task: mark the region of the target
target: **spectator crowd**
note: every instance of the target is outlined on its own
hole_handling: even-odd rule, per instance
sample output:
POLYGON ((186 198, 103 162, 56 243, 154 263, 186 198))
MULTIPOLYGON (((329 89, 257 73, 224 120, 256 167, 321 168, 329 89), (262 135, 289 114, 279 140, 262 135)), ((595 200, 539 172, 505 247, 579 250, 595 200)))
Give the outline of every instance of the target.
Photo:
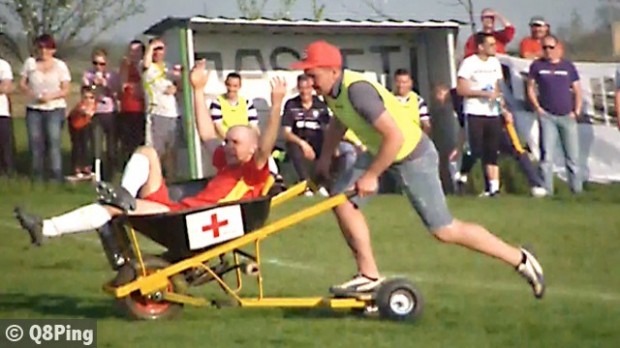
MULTIPOLYGON (((0 59, 0 175, 14 174, 15 168, 11 105, 9 95, 19 89, 28 99, 25 111, 32 177, 36 180, 91 180, 96 172, 109 179, 141 144, 151 145, 161 159, 165 177, 174 177, 176 170, 176 151, 183 136, 181 65, 171 65, 166 59, 166 43, 160 38, 151 39, 147 44, 137 40, 130 42, 118 69, 113 68, 106 50, 98 48, 91 53, 92 67, 82 73, 79 103, 68 106, 71 76, 67 63, 55 57, 56 45, 51 35, 40 35, 35 42, 35 54, 24 62, 17 82, 7 61, 0 59), (71 173, 63 173, 61 141, 65 119, 71 140, 71 173)), ((528 180, 535 197, 553 194, 553 159, 557 154, 565 157, 571 189, 576 193, 581 192, 583 179, 579 172, 577 120, 581 112, 581 98, 578 73, 573 63, 565 59, 563 45, 550 31, 550 25, 540 16, 531 17, 530 35, 522 39, 519 46, 521 58, 532 60, 528 80, 528 98, 540 121, 542 142, 540 170, 535 168, 515 131, 513 113, 502 93, 505 89, 503 69, 495 54, 505 54, 507 45, 515 38, 516 29, 507 18, 491 9, 481 11, 482 30, 467 39, 464 49, 464 58, 458 70, 458 85, 450 90, 447 86, 436 88, 433 98, 439 102, 451 100, 461 128, 458 145, 450 156, 453 161, 462 154, 461 166, 454 180, 461 187, 477 160, 481 159, 486 186, 482 196, 497 196, 501 185, 497 154, 505 153, 516 159, 528 180), (496 29, 499 21, 504 28, 496 29), (564 151, 556 154, 558 148, 564 151)), ((314 93, 312 77, 301 74, 297 80, 298 95, 285 102, 282 121, 284 147, 280 149, 292 163, 298 180, 310 179, 312 173, 312 163, 320 156, 324 134, 333 115, 323 100, 314 93)), ((260 133, 258 112, 252 101, 240 93, 243 80, 239 73, 232 72, 225 79, 226 92, 209 101, 208 109, 218 135, 223 140, 228 128, 239 124, 251 125, 260 133)), ((393 76, 394 95, 411 110, 413 121, 418 122, 426 134, 432 134, 432 118, 427 103, 415 89, 411 74, 406 69, 398 69, 393 76)), ((344 136, 334 156, 338 158, 334 170, 341 171, 353 165, 358 155, 367 149, 350 130, 344 136)), ((278 157, 270 161, 271 172, 279 178, 278 157)), ((324 187, 319 193, 326 195, 324 187)))
POLYGON ((565 160, 571 191, 577 195, 582 191, 584 178, 579 171, 579 147, 577 122, 582 110, 580 79, 574 64, 564 58, 564 46, 550 31, 550 26, 543 17, 535 16, 530 19, 530 36, 523 38, 519 46, 519 57, 531 60, 527 81, 527 98, 535 113, 540 125, 541 160, 537 171, 516 134, 514 108, 503 95, 508 89, 502 66, 496 55, 506 53, 506 47, 515 37, 515 27, 502 15, 487 7, 481 13, 482 30, 470 36, 465 45, 465 57, 459 66, 457 87, 445 95, 451 97, 461 128, 460 142, 449 158, 453 161, 463 151, 460 170, 454 175, 458 187, 463 187, 477 159, 481 159, 485 181, 485 189, 481 196, 496 196, 500 191, 500 174, 498 164, 498 154, 505 153, 517 160, 530 185, 532 196, 540 197, 554 194, 553 167, 555 156, 561 155, 565 160), (499 31, 496 27, 497 20, 504 26, 499 31), (561 149, 562 153, 558 154, 556 149, 561 149))

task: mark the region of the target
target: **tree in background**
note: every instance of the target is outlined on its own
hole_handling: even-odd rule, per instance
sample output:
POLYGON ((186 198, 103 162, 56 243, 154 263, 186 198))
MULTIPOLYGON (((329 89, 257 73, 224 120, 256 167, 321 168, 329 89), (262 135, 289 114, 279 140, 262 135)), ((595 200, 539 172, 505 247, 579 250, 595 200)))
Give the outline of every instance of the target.
POLYGON ((237 0, 237 6, 243 17, 250 19, 257 19, 263 17, 263 12, 268 0, 237 0))
POLYGON ((473 0, 457 0, 459 5, 464 7, 468 15, 468 16, 470 23, 472 34, 473 35, 475 35, 477 30, 476 29, 475 19, 474 14, 474 7, 473 0))
MULTIPOLYGON (((387 14, 387 12, 384 8, 385 4, 386 6, 388 2, 388 0, 383 0, 382 3, 377 4, 375 0, 364 0, 364 2, 375 14, 375 15, 381 19, 388 19, 392 18, 387 14)), ((371 15, 367 17, 371 18, 371 15)))
MULTIPOLYGON (((237 7, 243 17, 250 19, 256 19, 265 17, 265 8, 269 0, 237 0, 237 7)), ((280 5, 279 9, 274 12, 273 17, 279 19, 284 19, 291 20, 292 17, 291 13, 298 1, 296 0, 279 0, 280 5)), ((323 20, 326 5, 318 0, 312 0, 311 3, 312 16, 314 20, 323 20)))
POLYGON ((620 0, 600 0, 601 5, 595 10, 596 15, 594 16, 599 19, 598 28, 600 29, 607 30, 611 30, 613 23, 620 20, 620 0))
POLYGON ((569 22, 552 30, 565 44, 566 48, 565 52, 568 59, 583 61, 613 61, 618 59, 614 55, 612 41, 612 24, 616 22, 620 21, 620 0, 601 0, 595 11, 596 17, 598 21, 593 29, 588 29, 584 23, 581 13, 575 10, 572 11, 569 22))
POLYGON ((2 0, 0 4, 0 50, 9 55, 21 61, 32 52, 32 44, 35 38, 44 33, 53 35, 57 43, 59 56, 68 55, 80 48, 91 44, 109 30, 119 23, 144 11, 143 0, 2 0), (21 45, 17 43, 25 42, 25 44, 21 45))
POLYGON ((284 19, 291 20, 291 10, 297 1, 298 0, 281 0, 281 7, 274 15, 275 18, 280 19, 284 19))
POLYGON ((319 3, 318 0, 312 0, 312 5, 313 19, 319 21, 323 19, 324 15, 325 7, 326 5, 323 3, 319 3))

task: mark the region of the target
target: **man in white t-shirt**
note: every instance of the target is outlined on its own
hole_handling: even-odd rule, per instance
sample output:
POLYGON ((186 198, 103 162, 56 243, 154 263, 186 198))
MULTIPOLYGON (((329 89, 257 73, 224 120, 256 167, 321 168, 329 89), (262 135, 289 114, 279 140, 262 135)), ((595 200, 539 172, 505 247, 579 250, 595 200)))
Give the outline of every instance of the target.
POLYGON ((616 89, 615 96, 615 103, 616 119, 618 128, 620 129, 620 66, 616 67, 615 80, 616 89))
POLYGON ((13 79, 13 75, 11 67, 7 61, 0 59, 0 176, 12 174, 14 170, 13 145, 13 135, 11 113, 10 102, 8 96, 14 90, 13 79))
POLYGON ((476 54, 464 59, 458 71, 457 93, 464 98, 463 111, 465 115, 465 124, 468 140, 474 159, 482 158, 484 168, 488 181, 488 186, 482 196, 494 196, 498 194, 500 185, 499 176, 499 169, 497 163, 500 141, 502 133, 502 115, 507 122, 512 122, 512 116, 506 109, 503 101, 499 83, 503 78, 501 64, 495 56, 496 52, 496 40, 492 34, 480 32, 475 35, 475 42, 478 50, 476 54))
POLYGON ((168 176, 174 167, 173 162, 174 156, 173 152, 176 146, 176 142, 180 128, 180 113, 177 95, 180 89, 180 71, 177 66, 173 67, 165 61, 165 44, 159 37, 150 41, 143 60, 143 79, 146 101, 147 126, 146 135, 146 143, 154 148, 161 159, 165 162, 168 176))

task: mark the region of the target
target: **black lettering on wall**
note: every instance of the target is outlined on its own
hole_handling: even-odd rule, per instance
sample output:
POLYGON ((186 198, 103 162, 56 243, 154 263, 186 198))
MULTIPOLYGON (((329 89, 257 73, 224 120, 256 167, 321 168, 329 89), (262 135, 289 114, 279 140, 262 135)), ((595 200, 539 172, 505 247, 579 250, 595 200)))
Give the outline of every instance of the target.
POLYGON ((222 54, 218 52, 196 52, 195 55, 195 60, 205 59, 208 63, 210 61, 214 63, 214 68, 218 75, 218 78, 223 78, 223 70, 224 68, 223 63, 222 54))
POLYGON ((349 69, 354 70, 355 70, 354 67, 349 66, 349 59, 348 61, 349 56, 359 55, 363 55, 365 50, 361 49, 341 49, 341 51, 343 62, 343 66, 349 69))
POLYGON ((278 59, 280 55, 289 54, 293 56, 297 60, 301 60, 301 55, 295 50, 291 48, 287 47, 279 46, 274 49, 271 53, 269 57, 269 62, 273 70, 289 70, 287 66, 282 66, 278 63, 278 59))
MULTIPOLYGON (((390 58, 390 53, 397 53, 401 51, 401 48, 398 46, 384 46, 379 45, 379 46, 370 46, 370 52, 375 53, 379 53, 380 55, 381 63, 382 67, 382 71, 386 76, 390 77, 392 73, 391 69, 390 58)), ((387 78, 387 87, 391 89, 391 78, 387 78)))
POLYGON ((243 62, 244 58, 255 58, 259 68, 261 71, 266 72, 267 68, 260 50, 258 49, 238 49, 235 54, 235 71, 239 72, 240 71, 244 70, 244 66, 243 62))

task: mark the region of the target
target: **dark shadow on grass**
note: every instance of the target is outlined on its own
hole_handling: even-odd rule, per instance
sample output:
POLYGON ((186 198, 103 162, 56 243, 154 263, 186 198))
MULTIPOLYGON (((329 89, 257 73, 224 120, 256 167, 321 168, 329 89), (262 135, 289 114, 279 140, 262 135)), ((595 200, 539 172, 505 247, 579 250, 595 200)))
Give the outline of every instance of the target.
POLYGON ((392 323, 402 325, 412 325, 418 323, 422 318, 415 320, 406 320, 398 321, 380 318, 378 314, 367 315, 358 310, 331 310, 327 308, 313 308, 311 309, 282 309, 283 318, 288 319, 296 319, 307 320, 312 319, 335 320, 340 320, 344 319, 366 321, 392 323))
POLYGON ((0 295, 0 312, 25 311, 40 315, 49 316, 95 319, 114 318, 123 318, 122 313, 117 308, 112 300, 89 297, 76 297, 54 294, 39 294, 7 293, 0 295))

